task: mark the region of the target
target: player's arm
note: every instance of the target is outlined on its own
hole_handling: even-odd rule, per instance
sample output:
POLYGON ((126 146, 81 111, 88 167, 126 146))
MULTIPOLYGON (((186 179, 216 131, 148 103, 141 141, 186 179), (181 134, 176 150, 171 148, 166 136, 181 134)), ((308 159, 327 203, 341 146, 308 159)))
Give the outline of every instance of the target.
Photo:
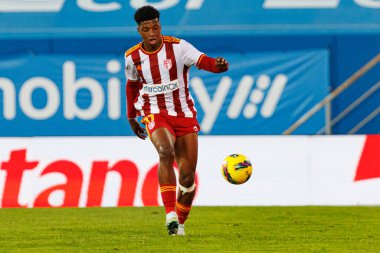
POLYGON ((127 109, 127 115, 129 123, 134 133, 140 138, 144 140, 147 136, 146 131, 145 129, 141 127, 136 118, 137 117, 136 112, 134 105, 134 101, 135 101, 138 95, 139 89, 138 90, 139 81, 128 80, 126 86, 127 109))
POLYGON ((182 39, 179 44, 182 57, 182 60, 184 64, 190 67, 190 66, 195 65, 197 68, 206 70, 207 71, 215 73, 219 73, 224 72, 228 70, 228 62, 223 58, 222 57, 212 58, 201 52, 193 46, 193 45, 182 39))
POLYGON ((213 58, 210 57, 204 54, 202 54, 199 58, 197 64, 196 63, 197 68, 206 70, 207 71, 215 73, 219 73, 224 72, 228 70, 228 64, 227 60, 221 57, 213 58))
POLYGON ((127 113, 128 119, 132 118, 136 118, 136 111, 134 106, 134 102, 136 99, 138 95, 139 89, 138 90, 139 81, 129 80, 127 80, 126 87, 127 108, 127 113))

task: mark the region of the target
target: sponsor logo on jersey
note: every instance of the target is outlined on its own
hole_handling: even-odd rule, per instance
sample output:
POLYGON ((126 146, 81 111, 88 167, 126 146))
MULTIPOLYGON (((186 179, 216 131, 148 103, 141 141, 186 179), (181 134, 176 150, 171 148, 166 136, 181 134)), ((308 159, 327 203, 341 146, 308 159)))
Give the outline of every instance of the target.
POLYGON ((175 90, 179 89, 178 79, 173 81, 165 84, 157 84, 147 85, 149 84, 144 85, 143 90, 144 94, 148 94, 150 96, 158 95, 160 94, 164 94, 175 91, 175 90))

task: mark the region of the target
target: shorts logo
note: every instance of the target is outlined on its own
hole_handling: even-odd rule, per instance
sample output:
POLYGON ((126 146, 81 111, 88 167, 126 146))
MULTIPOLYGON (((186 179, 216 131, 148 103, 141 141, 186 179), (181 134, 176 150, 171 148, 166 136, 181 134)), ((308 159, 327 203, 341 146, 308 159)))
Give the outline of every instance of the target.
POLYGON ((148 128, 151 130, 154 128, 155 124, 154 120, 153 122, 152 120, 150 123, 149 121, 148 128))
POLYGON ((196 126, 193 127, 194 132, 198 132, 199 130, 200 129, 196 126))
POLYGON ((172 67, 172 63, 171 59, 165 59, 163 62, 164 67, 168 70, 170 70, 172 67))

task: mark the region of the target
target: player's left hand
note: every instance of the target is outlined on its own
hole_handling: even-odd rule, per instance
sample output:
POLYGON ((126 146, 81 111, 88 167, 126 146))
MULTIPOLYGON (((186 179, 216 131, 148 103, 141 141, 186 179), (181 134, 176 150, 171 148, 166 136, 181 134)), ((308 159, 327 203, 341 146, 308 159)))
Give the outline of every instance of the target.
POLYGON ((145 129, 141 127, 141 126, 135 118, 131 118, 133 119, 128 119, 128 120, 133 131, 136 135, 138 137, 141 139, 145 140, 147 137, 147 133, 145 129))
POLYGON ((216 63, 216 67, 223 72, 228 70, 228 66, 229 64, 227 60, 222 57, 218 57, 215 59, 216 63))

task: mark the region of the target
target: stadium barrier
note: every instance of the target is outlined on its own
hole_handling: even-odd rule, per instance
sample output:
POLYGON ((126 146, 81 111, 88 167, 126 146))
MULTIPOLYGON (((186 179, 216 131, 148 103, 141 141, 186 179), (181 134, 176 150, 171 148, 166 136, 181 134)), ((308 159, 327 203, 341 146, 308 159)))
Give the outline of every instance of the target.
MULTIPOLYGON (((380 53, 363 66, 345 81, 329 94, 320 102, 314 106, 287 129, 284 132, 284 134, 288 135, 293 133, 299 127, 306 122, 320 110, 325 107, 327 115, 331 116, 331 101, 333 100, 353 84, 360 78, 377 65, 380 61, 380 53)), ((327 116, 326 125, 323 129, 318 132, 319 134, 323 131, 327 133, 327 134, 331 134, 331 127, 344 117, 362 102, 374 93, 379 89, 380 82, 378 82, 371 87, 361 96, 332 120, 327 116)), ((360 122, 352 129, 347 134, 354 134, 362 127, 371 120, 377 116, 380 112, 380 106, 377 106, 375 110, 372 112, 360 122)))
MULTIPOLYGON (((198 189, 194 204, 204 206, 307 205, 380 205, 380 196, 378 192, 380 185, 380 165, 378 155, 380 148, 380 135, 357 135, 355 136, 275 136, 199 136, 200 147, 197 174, 198 189), (222 176, 220 167, 224 157, 232 153, 242 153, 250 158, 254 168, 251 179, 243 185, 233 185, 226 182, 222 176)), ((0 193, 1 207, 81 207, 100 206, 104 207, 125 206, 153 206, 162 205, 159 195, 159 189, 157 179, 158 158, 153 146, 149 141, 142 141, 135 137, 72 137, 60 138, 37 137, 33 138, 0 138, 0 193)))

